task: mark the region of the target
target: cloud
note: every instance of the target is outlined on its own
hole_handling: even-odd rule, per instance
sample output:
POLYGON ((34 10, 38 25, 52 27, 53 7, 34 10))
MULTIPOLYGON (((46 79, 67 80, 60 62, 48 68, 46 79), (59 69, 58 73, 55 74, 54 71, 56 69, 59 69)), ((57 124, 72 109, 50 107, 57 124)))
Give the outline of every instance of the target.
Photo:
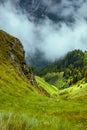
POLYGON ((41 45, 40 46, 40 51, 41 49, 44 53, 45 51, 45 55, 47 59, 52 60, 57 59, 55 58, 60 58, 60 57, 65 55, 68 51, 70 51, 74 49, 79 49, 86 50, 87 48, 87 35, 86 37, 87 31, 87 24, 85 20, 80 20, 76 21, 76 23, 74 23, 73 27, 69 27, 64 23, 61 24, 61 29, 57 23, 56 25, 53 23, 45 23, 45 27, 47 28, 44 28, 44 26, 40 27, 39 29, 41 36, 42 34, 42 39, 40 41, 41 45), (41 32, 40 30, 41 28, 41 32))
MULTIPOLYGON (((86 5, 86 1, 84 4, 83 0, 78 0, 79 2, 80 3, 76 3, 75 0, 74 0, 70 2, 67 0, 63 0, 59 2, 62 11, 60 13, 61 16, 66 17, 67 17, 69 11, 71 15, 72 13, 75 20, 71 25, 69 25, 64 22, 55 23, 47 18, 41 22, 39 23, 34 23, 34 22, 29 20, 28 16, 27 18, 27 13, 23 14, 20 9, 21 8, 17 9, 9 0, 3 4, 0 4, 0 28, 17 37, 21 40, 26 51, 26 55, 28 53, 31 55, 38 49, 44 53, 45 54, 45 58, 52 61, 63 56, 69 51, 73 50, 74 49, 79 49, 86 50, 87 48, 87 23, 85 19, 86 18, 86 14, 85 12, 87 9, 85 3, 86 5), (77 8, 77 13, 76 15, 75 10, 77 8)), ((55 7, 54 13, 58 11, 55 9, 59 9, 59 4, 57 7, 54 3, 51 11, 53 10, 53 7, 55 7)))
POLYGON ((86 14, 87 10, 87 2, 83 3, 82 4, 78 10, 77 12, 79 16, 80 17, 87 18, 87 12, 86 14))
POLYGON ((0 5, 0 28, 17 37, 21 40, 23 44, 26 51, 28 51, 32 49, 34 45, 32 44, 36 43, 34 41, 34 33, 35 27, 34 23, 30 22, 27 17, 27 14, 22 14, 22 12, 21 11, 16 9, 14 5, 11 2, 7 1, 9 2, 5 2, 5 3, 0 5))
POLYGON ((45 5, 44 2, 43 3, 44 5, 48 6, 50 6, 48 9, 48 11, 59 16, 60 17, 67 17, 71 15, 73 15, 74 19, 76 15, 79 16, 77 15, 81 15, 83 18, 85 14, 87 16, 85 12, 87 10, 86 6, 87 8, 87 2, 84 0, 58 0, 60 1, 53 0, 55 1, 51 0, 51 2, 48 1, 50 0, 47 0, 45 3, 45 5))

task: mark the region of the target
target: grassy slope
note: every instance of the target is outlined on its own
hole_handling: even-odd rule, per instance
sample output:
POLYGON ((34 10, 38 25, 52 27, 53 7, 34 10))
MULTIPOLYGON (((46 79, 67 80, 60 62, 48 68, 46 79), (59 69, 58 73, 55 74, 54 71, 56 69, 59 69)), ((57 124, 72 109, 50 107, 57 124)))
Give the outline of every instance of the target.
MULTIPOLYGON (((64 129, 71 130, 85 130, 87 126, 87 111, 86 98, 87 100, 86 96, 85 99, 81 98, 82 99, 75 98, 72 100, 73 99, 68 99, 64 100, 59 97, 57 98, 49 98, 43 95, 39 94, 38 93, 34 87, 27 83, 27 80, 19 76, 18 75, 15 71, 12 66, 9 66, 2 65, 2 67, 0 71, 1 73, 0 77, 4 77, 0 79, 0 121, 1 119, 0 124, 1 130, 4 130, 1 128, 5 127, 6 129, 7 130, 23 130, 26 128, 27 130, 31 129, 31 130, 35 129, 39 130, 43 129, 44 130, 48 129, 57 130, 66 130, 64 129), (7 76, 6 74, 7 72, 7 76), (31 90, 32 88, 32 92, 31 90)), ((40 84, 43 81, 43 86, 44 86, 49 90, 47 87, 47 83, 44 82, 44 81, 38 78, 38 80, 40 80, 40 84)))
POLYGON ((87 100, 87 83, 85 83, 84 79, 79 81, 78 82, 70 87, 60 91, 59 94, 59 96, 60 94, 62 98, 75 99, 75 98, 78 99, 78 98, 81 99, 81 98, 85 100, 85 97, 87 100))
POLYGON ((58 94, 58 90, 55 86, 51 85, 44 81, 45 80, 41 78, 37 76, 36 75, 36 80, 39 86, 46 90, 49 94, 50 93, 51 96, 56 95, 58 94))
MULTIPOLYGON (((10 130, 59 130, 86 130, 87 128, 87 96, 85 90, 86 90, 86 86, 84 83, 84 87, 80 88, 81 91, 78 92, 81 93, 77 97, 74 94, 75 91, 72 91, 72 94, 69 99, 65 99, 67 98, 65 97, 70 95, 69 94, 68 92, 66 96, 60 93, 63 91, 59 92, 60 96, 55 97, 57 98, 53 98, 51 97, 49 98, 39 92, 38 92, 36 88, 30 84, 26 77, 20 74, 15 66, 15 64, 13 65, 9 63, 9 59, 8 54, 7 56, 3 47, 2 49, 0 49, 0 130, 5 130, 3 129, 10 130), (82 93, 82 89, 83 91, 83 95, 80 95, 82 93), (75 97, 75 98, 72 99, 72 97, 75 97)), ((57 90, 49 85, 42 79, 38 77, 37 76, 37 80, 39 83, 39 87, 44 87, 47 92, 51 93, 51 95, 57 92, 57 90)), ((5 49, 9 48, 8 47, 6 43, 5 49)), ((1 41, 0 43, 0 47, 2 46, 1 41)), ((74 85, 73 88, 74 90, 74 85)))

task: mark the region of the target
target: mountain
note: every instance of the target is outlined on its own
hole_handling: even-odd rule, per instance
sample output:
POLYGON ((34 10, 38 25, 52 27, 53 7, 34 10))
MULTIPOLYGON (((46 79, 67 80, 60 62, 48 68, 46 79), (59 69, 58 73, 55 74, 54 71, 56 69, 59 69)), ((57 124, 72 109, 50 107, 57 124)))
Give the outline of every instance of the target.
MULTIPOLYGON (((61 15, 61 11, 62 13, 61 9, 66 8, 68 8, 65 3, 64 7, 60 6, 62 5, 62 0, 50 0, 52 1, 46 0, 48 1, 40 0, 30 0, 32 1, 24 0, 20 0, 19 2, 19 6, 23 9, 21 10, 25 10, 32 16, 33 16, 34 19, 35 17, 35 21, 42 20, 46 18, 47 17, 51 20, 55 22, 65 22, 69 23, 74 22, 74 18, 73 15, 69 15, 65 17, 61 15)), ((72 1, 70 1, 73 7, 74 8, 76 7, 74 6, 72 1)))
MULTIPOLYGON (((43 20, 47 17, 48 18, 54 22, 64 22, 69 23, 69 24, 74 22, 75 20, 72 12, 71 11, 70 9, 70 13, 67 13, 67 11, 65 16, 61 15, 64 8, 66 12, 69 7, 69 5, 70 4, 72 6, 73 10, 77 11, 78 12, 79 7, 77 6, 77 2, 75 2, 71 1, 73 0, 69 1, 68 0, 69 4, 67 3, 67 4, 63 2, 65 1, 59 0, 46 0, 48 1, 44 0, 46 1, 42 0, 14 0, 16 1, 11 1, 16 8, 21 9, 24 14, 26 12, 28 17, 29 17, 30 20, 33 20, 37 22, 43 20)), ((4 0, 0 0, 1 3, 4 3, 10 1, 8 0, 9 1, 4 0)))
MULTIPOLYGON (((64 1, 60 0, 19 0, 17 4, 16 5, 21 8, 22 12, 26 13, 30 21, 33 21, 35 23, 40 24, 44 22, 44 20, 49 19, 53 24, 57 23, 57 24, 59 23, 61 27, 63 25, 60 23, 67 23, 65 24, 70 26, 73 22, 74 23, 75 20, 73 14, 72 14, 70 9, 70 13, 71 14, 64 16, 62 15, 63 13, 62 11, 65 9, 65 10, 64 14, 65 13, 69 12, 69 11, 67 11, 69 7, 66 3, 66 2, 64 4, 64 1)), ((31 67, 32 65, 36 67, 36 69, 40 69, 44 66, 49 64, 50 63, 43 55, 45 54, 40 54, 44 52, 40 52, 40 49, 36 49, 34 55, 32 55, 32 60, 29 55, 27 61, 31 63, 31 67), (38 57, 39 54, 39 59, 38 57)), ((67 2, 67 3, 70 2, 71 7, 72 5, 73 10, 76 10, 77 12, 78 8, 77 6, 77 10, 76 7, 75 5, 74 5, 72 0, 70 1, 67 2)))
MULTIPOLYGON (((19 4, 20 6, 20 8, 21 6, 23 10, 24 9, 32 16, 38 20, 38 17, 40 19, 44 19, 47 14, 48 16, 48 11, 49 5, 44 4, 42 0, 34 0, 36 1, 30 0, 32 1, 24 0, 20 0, 19 4)), ((51 16, 51 13, 49 16, 50 18, 54 17, 54 20, 56 18, 57 19, 55 15, 51 16)))
POLYGON ((25 89, 30 89, 27 91, 34 91, 34 90, 40 93, 42 93, 48 96, 50 96, 50 93, 47 93, 47 91, 45 89, 38 86, 35 79, 35 75, 33 73, 31 69, 27 64, 25 58, 25 52, 23 48, 22 44, 19 39, 16 38, 1 30, 0 31, 0 69, 1 67, 0 74, 0 81, 2 86, 8 82, 7 87, 9 86, 9 90, 12 85, 15 92, 16 87, 15 89, 15 86, 23 86, 24 83, 25 89), (3 73, 3 77, 2 75, 3 73), (27 84, 27 88, 26 86, 27 84))
MULTIPOLYGON (((31 75, 33 75, 32 71, 31 70, 27 65, 25 58, 25 52, 21 43, 17 38, 15 38, 12 36, 1 30, 0 31, 0 55, 1 67, 3 67, 4 66, 6 70, 5 72, 7 71, 8 67, 12 69, 11 70, 14 69, 14 71, 16 71, 18 75, 22 78, 23 75, 29 82, 32 76, 32 78, 32 79, 34 82, 35 84, 35 80, 33 76, 31 75)), ((8 73, 9 73, 10 69, 9 69, 8 73)))
POLYGON ((87 71, 87 54, 86 50, 85 52, 82 52, 82 50, 74 50, 70 52, 68 52, 66 56, 60 59, 55 61, 55 62, 48 65, 49 66, 42 67, 44 68, 38 71, 38 75, 42 76, 43 78, 44 76, 45 81, 51 84, 56 86, 60 89, 63 89, 69 87, 73 84, 84 78, 86 82, 87 74, 86 75, 87 71))
MULTIPOLYGON (((84 78, 80 80, 68 88, 60 90, 56 87, 53 85, 48 84, 43 78, 34 75, 31 69, 27 64, 25 58, 25 52, 23 48, 22 44, 19 39, 18 39, 2 30, 0 30, 0 129, 3 130, 3 129, 10 130, 36 130, 34 129, 41 130, 49 130, 47 129, 56 130, 65 130, 63 129, 72 130, 77 130, 77 129, 81 130, 85 130, 87 127, 87 84, 85 79, 84 78)), ((87 59, 87 54, 86 52, 84 56, 86 63, 85 61, 85 65, 86 67, 87 59)), ((83 54, 82 51, 81 54, 83 54)))

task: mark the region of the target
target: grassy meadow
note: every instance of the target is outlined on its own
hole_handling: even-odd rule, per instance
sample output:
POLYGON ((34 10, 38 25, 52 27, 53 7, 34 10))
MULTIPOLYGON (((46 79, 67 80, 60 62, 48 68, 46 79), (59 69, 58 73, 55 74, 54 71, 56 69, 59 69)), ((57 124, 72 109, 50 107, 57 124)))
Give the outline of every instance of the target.
POLYGON ((0 130, 86 130, 87 128, 87 97, 86 92, 84 96, 84 91, 85 91, 87 87, 79 88, 76 86, 72 86, 72 92, 69 87, 69 89, 60 91, 53 88, 48 87, 47 83, 42 79, 38 77, 37 78, 39 86, 43 86, 47 87, 45 88, 47 92, 51 93, 51 94, 50 98, 37 91, 37 89, 29 83, 28 82, 26 78, 20 76, 13 67, 14 66, 7 66, 0 65, 1 70, 0 71, 0 98, 0 130), (76 87, 78 89, 77 98, 74 94, 76 87), (83 90, 83 95, 80 95, 82 90, 83 90))

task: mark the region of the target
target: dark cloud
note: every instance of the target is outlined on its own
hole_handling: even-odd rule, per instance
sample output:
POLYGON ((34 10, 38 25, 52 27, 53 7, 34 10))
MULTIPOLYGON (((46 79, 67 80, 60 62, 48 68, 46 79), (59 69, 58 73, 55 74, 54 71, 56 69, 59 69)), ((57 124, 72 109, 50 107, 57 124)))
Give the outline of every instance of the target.
MULTIPOLYGON (((0 28, 19 38, 22 42, 27 53, 31 54, 36 52, 34 51, 39 49, 42 53, 44 53, 45 58, 51 60, 55 60, 55 59, 65 55, 68 51, 70 51, 74 49, 79 49, 86 50, 87 48, 87 23, 85 19, 87 18, 87 7, 86 9, 87 2, 85 2, 82 0, 78 0, 78 2, 75 0, 71 1, 67 0, 63 0, 61 1, 57 4, 55 4, 56 1, 52 3, 53 4, 48 4, 50 5, 48 10, 53 13, 59 15, 64 18, 69 18, 69 16, 73 16, 74 20, 75 20, 73 24, 73 21, 72 24, 67 24, 65 21, 56 23, 52 21, 47 17, 42 21, 40 23, 36 23, 33 21, 29 20, 29 15, 22 13, 20 9, 15 8, 14 4, 8 0, 4 4, 0 4, 0 28)), ((49 3, 44 3, 45 5, 49 3)), ((50 1, 45 1, 48 2, 50 1)))

